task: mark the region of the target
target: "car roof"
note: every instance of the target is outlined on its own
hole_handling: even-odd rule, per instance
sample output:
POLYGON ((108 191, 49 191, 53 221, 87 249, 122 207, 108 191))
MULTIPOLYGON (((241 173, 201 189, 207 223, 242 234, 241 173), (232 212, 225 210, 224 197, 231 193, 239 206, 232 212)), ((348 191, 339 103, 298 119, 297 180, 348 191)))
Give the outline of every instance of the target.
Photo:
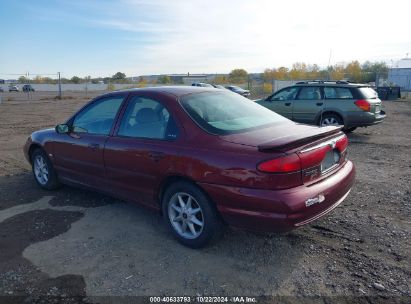
POLYGON ((161 86, 159 87, 154 87, 136 88, 113 91, 104 95, 108 95, 117 93, 121 93, 144 92, 152 92, 167 93, 175 96, 176 97, 180 97, 186 95, 195 93, 208 92, 222 92, 218 90, 217 90, 213 87, 208 87, 186 86, 161 86))
POLYGON ((336 87, 334 86, 345 87, 371 87, 371 85, 362 83, 353 83, 345 81, 301 81, 296 83, 292 86, 331 86, 336 87))

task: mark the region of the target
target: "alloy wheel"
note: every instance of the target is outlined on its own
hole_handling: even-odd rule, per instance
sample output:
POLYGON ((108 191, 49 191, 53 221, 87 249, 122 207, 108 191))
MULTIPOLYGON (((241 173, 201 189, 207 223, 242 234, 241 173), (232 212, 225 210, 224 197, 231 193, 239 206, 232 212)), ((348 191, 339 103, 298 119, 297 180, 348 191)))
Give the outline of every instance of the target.
POLYGON ((200 236, 203 230, 204 224, 204 219, 203 212, 200 206, 196 200, 193 196, 187 193, 183 192, 177 192, 172 196, 168 205, 168 216, 174 230, 182 237, 188 239, 195 239, 200 236))
POLYGON ((327 117, 323 119, 321 125, 324 126, 338 126, 339 124, 339 123, 336 118, 332 117, 327 117))
POLYGON ((40 155, 36 155, 34 159, 34 164, 33 162, 34 169, 34 173, 37 181, 42 185, 46 185, 49 179, 49 172, 47 163, 44 158, 40 155))

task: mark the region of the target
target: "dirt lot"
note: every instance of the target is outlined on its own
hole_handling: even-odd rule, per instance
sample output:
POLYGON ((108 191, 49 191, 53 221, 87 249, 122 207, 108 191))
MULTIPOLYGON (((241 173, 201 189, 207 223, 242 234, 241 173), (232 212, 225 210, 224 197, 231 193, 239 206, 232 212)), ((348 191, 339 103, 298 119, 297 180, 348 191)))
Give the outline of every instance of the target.
POLYGON ((45 295, 70 303, 80 301, 94 302, 135 301, 137 295, 222 295, 275 296, 264 300, 291 303, 295 301, 330 303, 411 303, 410 281, 411 191, 411 101, 385 102, 385 109, 388 116, 385 122, 377 126, 356 130, 350 137, 349 156, 357 166, 357 180, 351 193, 343 204, 328 216, 288 234, 259 234, 227 228, 222 240, 214 246, 201 250, 191 250, 177 244, 167 232, 160 216, 135 205, 125 203, 99 194, 67 187, 51 192, 41 190, 35 185, 22 152, 23 143, 32 131, 59 123, 86 102, 86 98, 73 94, 75 98, 60 100, 35 92, 32 101, 23 101, 4 92, 0 110, 0 302, 25 300, 41 301, 45 295))

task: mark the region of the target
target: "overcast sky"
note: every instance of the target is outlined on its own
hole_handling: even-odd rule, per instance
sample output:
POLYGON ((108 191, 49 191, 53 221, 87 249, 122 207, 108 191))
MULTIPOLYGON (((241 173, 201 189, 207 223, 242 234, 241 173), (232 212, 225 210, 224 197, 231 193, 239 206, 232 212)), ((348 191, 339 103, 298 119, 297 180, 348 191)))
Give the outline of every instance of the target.
POLYGON ((81 76, 109 76, 120 70, 130 76, 149 74, 178 73, 227 73, 234 68, 243 68, 250 72, 260 72, 267 68, 283 66, 289 67, 297 61, 327 66, 331 56, 331 64, 356 60, 360 62, 382 60, 389 62, 405 57, 411 50, 410 20, 411 1, 392 0, 388 1, 325 1, 215 0, 128 0, 106 1, 69 0, 65 1, 37 0, 21 0, 17 1, 2 1, 0 13, 0 78, 11 78, 7 73, 34 73, 45 74, 60 71, 64 77, 81 76))

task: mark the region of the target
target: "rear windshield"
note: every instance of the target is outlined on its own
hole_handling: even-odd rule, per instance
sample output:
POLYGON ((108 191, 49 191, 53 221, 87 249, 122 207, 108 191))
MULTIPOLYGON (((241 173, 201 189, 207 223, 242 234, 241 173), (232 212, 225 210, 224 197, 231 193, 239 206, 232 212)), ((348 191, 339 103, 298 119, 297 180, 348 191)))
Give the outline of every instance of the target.
POLYGON ((262 106, 235 93, 218 91, 220 92, 205 92, 187 95, 180 99, 183 107, 189 115, 197 124, 210 133, 220 135, 239 133, 275 124, 287 119, 273 112, 262 106))
POLYGON ((364 98, 369 99, 376 99, 378 96, 377 92, 373 89, 369 87, 360 87, 359 90, 362 94, 364 98))

